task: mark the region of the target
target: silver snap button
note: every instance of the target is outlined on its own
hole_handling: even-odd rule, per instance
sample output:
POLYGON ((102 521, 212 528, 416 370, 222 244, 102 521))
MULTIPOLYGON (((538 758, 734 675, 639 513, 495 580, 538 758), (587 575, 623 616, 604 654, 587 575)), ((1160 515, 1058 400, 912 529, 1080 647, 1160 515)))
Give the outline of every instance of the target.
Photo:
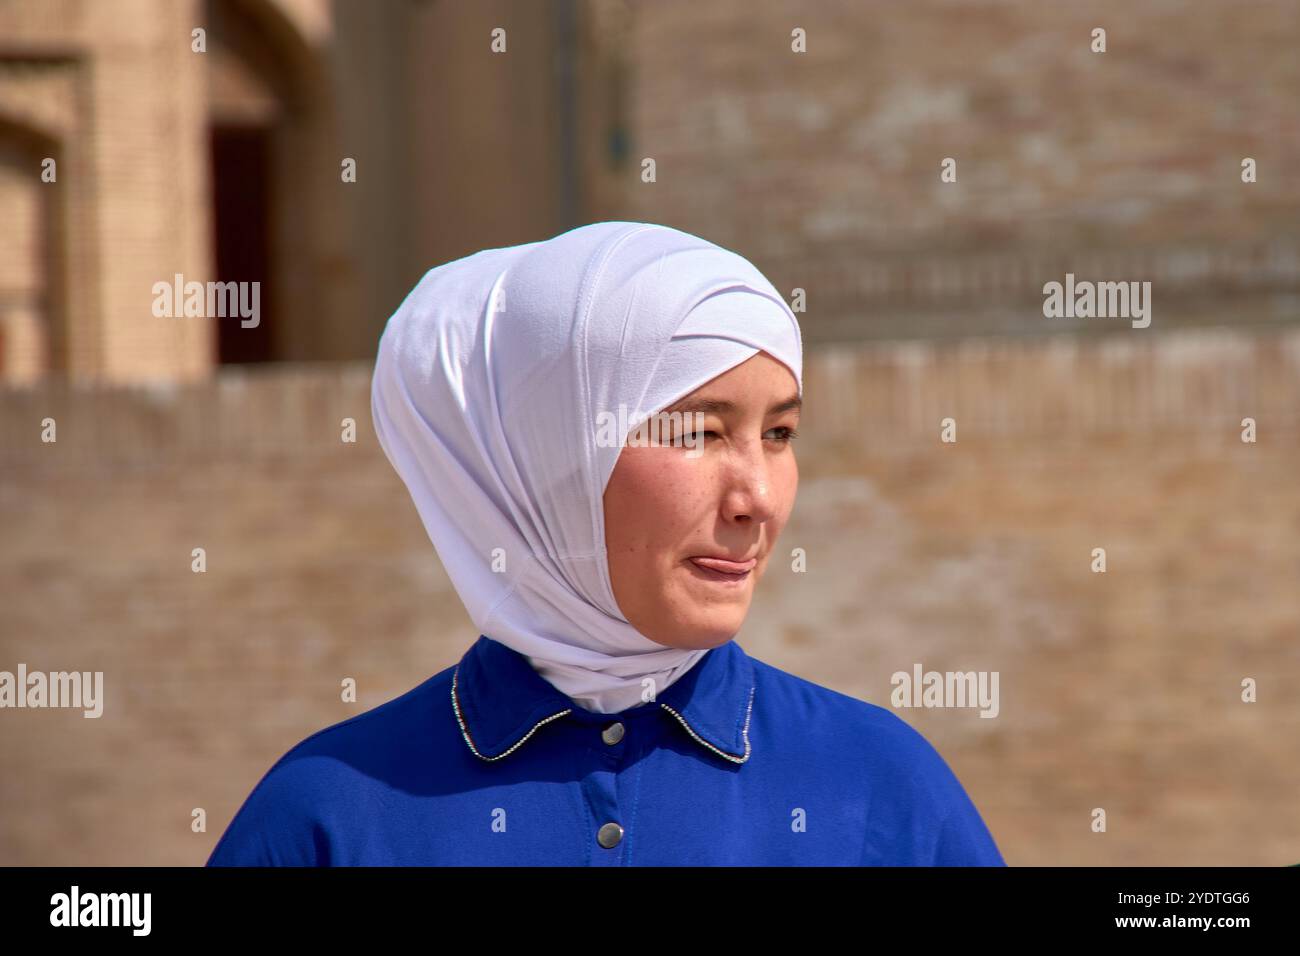
POLYGON ((624 725, 620 722, 615 722, 603 730, 602 735, 602 740, 608 745, 614 745, 620 742, 624 735, 625 730, 624 725))
POLYGON ((597 838, 599 845, 605 848, 611 848, 617 845, 620 841, 624 832, 622 827, 618 823, 610 822, 602 826, 598 832, 597 838))

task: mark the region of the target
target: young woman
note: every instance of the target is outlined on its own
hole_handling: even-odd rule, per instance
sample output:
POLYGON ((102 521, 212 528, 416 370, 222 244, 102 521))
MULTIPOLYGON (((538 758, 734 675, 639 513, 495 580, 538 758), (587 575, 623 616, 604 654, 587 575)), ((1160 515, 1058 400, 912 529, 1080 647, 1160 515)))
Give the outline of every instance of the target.
POLYGON ((800 416, 802 355, 798 322, 780 295, 748 260, 692 235, 654 224, 603 221, 540 242, 486 250, 429 271, 389 321, 379 346, 371 399, 376 430, 480 635, 459 662, 392 701, 314 734, 293 747, 263 776, 219 842, 208 865, 1004 865, 998 849, 956 777, 926 739, 890 711, 827 689, 749 657, 735 640, 770 558, 794 503, 798 477, 792 438, 800 416))

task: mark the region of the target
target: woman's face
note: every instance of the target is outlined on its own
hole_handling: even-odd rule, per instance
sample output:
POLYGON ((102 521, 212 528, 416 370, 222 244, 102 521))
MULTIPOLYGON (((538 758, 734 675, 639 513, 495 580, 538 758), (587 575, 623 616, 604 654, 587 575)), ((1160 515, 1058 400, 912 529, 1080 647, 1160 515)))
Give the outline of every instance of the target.
POLYGON ((605 535, 613 590, 620 610, 635 629, 658 644, 685 649, 707 649, 727 642, 740 630, 759 580, 794 503, 798 479, 796 458, 788 436, 799 424, 798 383, 789 369, 763 351, 716 378, 664 411, 703 412, 703 427, 690 448, 670 439, 698 432, 694 415, 683 415, 684 428, 661 430, 659 444, 623 446, 604 494, 605 535), (723 572, 730 562, 753 567, 743 575, 723 572))

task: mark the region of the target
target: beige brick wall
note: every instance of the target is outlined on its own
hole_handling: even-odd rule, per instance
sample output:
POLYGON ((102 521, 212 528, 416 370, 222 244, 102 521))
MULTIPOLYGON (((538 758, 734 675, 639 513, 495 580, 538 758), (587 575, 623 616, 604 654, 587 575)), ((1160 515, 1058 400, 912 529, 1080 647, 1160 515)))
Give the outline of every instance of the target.
MULTIPOLYGON (((1300 824, 1292 810, 1300 779, 1297 624, 1300 619, 1300 336, 1216 331, 1014 343, 859 345, 809 353, 797 507, 780 546, 807 550, 808 572, 796 575, 774 559, 739 641, 755 656, 846 693, 887 706, 894 670, 998 670, 1002 713, 990 721, 971 711, 899 711, 933 741, 962 778, 1012 864, 1285 864, 1300 861, 1300 824), (1238 701, 1243 676, 1258 680, 1259 703, 1238 701), (1107 834, 1088 831, 1092 807, 1109 811, 1107 834), (939 419, 957 419, 957 443, 939 442, 939 419), (1255 417, 1260 441, 1242 444, 1239 420, 1255 417), (1093 547, 1107 548, 1107 574, 1089 571, 1093 547)), ((408 498, 369 429, 369 366, 362 364, 226 372, 212 383, 170 390, 11 389, 0 400, 0 668, 104 670, 107 704, 100 720, 55 710, 0 712, 0 864, 201 864, 242 799, 279 754, 311 732, 396 696, 457 659, 475 635, 408 498), (357 678, 359 703, 340 703, 340 680, 357 678), (57 419, 58 443, 40 444, 40 420, 57 419), (339 442, 341 418, 358 422, 358 444, 339 442), (206 548, 208 573, 190 572, 191 548, 206 548), (192 808, 207 810, 207 833, 189 832, 192 808)))
POLYGON ((1273 276, 1235 285, 1229 294, 1213 271, 1193 269, 1181 284, 1178 309, 1167 308, 1159 325, 1266 324, 1300 318, 1300 20, 1290 0, 1265 0, 1245 10, 1232 0, 1204 0, 1192 15, 1184 4, 1086 0, 1068 5, 1033 0, 929 0, 910 3, 689 0, 630 5, 629 71, 634 78, 626 114, 632 147, 622 186, 629 217, 669 223, 746 252, 787 296, 795 286, 808 290, 807 336, 811 339, 1033 332, 1042 284, 1072 270, 1087 278, 1155 280, 1158 296, 1170 307, 1160 262, 1207 250, 1246 260, 1273 249, 1292 263, 1273 276), (1258 182, 1243 184, 1240 164, 1244 156, 1258 160, 1258 182), (1091 29, 1108 29, 1108 52, 1090 52, 1091 29), (657 182, 642 183, 640 161, 651 156, 657 163, 657 182), (957 182, 939 181, 942 159, 957 160, 957 182), (803 27, 808 53, 791 53, 791 30, 803 27), (945 288, 929 278, 931 272, 956 272, 945 288))
POLYGON ((59 193, 58 242, 64 260, 51 263, 48 289, 65 297, 53 321, 66 326, 66 343, 54 349, 55 366, 84 381, 187 380, 207 372, 212 360, 211 325, 197 322, 160 323, 151 313, 153 283, 177 272, 204 279, 210 269, 206 169, 207 133, 201 60, 190 50, 189 31, 199 23, 199 0, 129 0, 123 3, 89 4, 76 0, 53 0, 42 4, 16 3, 0 7, 0 61, 13 54, 36 62, 25 69, 0 69, 0 106, 17 117, 57 134, 61 152, 58 183, 37 187, 59 193))
POLYGON ((559 127, 554 5, 493 2, 462 4, 387 2, 335 4, 325 0, 18 0, 0 5, 0 151, 8 151, 9 123, 52 139, 60 165, 58 184, 40 185, 39 167, 26 158, 0 176, 0 219, 23 245, 38 239, 36 224, 17 234, 41 190, 53 196, 54 255, 28 265, 18 277, 0 276, 0 323, 32 324, 7 303, 34 286, 58 298, 34 320, 56 337, 47 359, 29 352, 21 335, 5 335, 5 347, 26 352, 6 381, 24 381, 47 369, 83 382, 187 382, 206 376, 217 361, 215 320, 166 321, 152 316, 153 284, 180 274, 190 281, 209 282, 215 267, 209 138, 211 122, 255 117, 269 125, 269 197, 260 219, 268 225, 270 273, 260 293, 277 360, 304 361, 368 358, 388 316, 426 269, 483 247, 546 238, 584 217, 577 193, 565 201, 557 188, 564 163, 578 169, 559 127), (509 56, 495 56, 487 47, 494 26, 509 29, 509 56), (208 53, 191 51, 191 29, 206 28, 208 53), (357 163, 356 182, 340 179, 344 157, 357 163))
POLYGON ((543 238, 566 227, 575 185, 579 218, 664 221, 745 253, 784 291, 807 290, 803 327, 809 349, 799 502, 781 546, 807 550, 806 575, 772 564, 740 642, 760 659, 885 706, 894 670, 998 670, 1002 712, 902 711, 951 761, 1013 864, 1288 864, 1300 861, 1300 708, 1300 332, 1299 24, 1291 1, 1168 3, 927 0, 909 5, 773 0, 583 0, 573 50, 576 101, 568 129, 557 102, 557 23, 552 5, 351 4, 274 0, 246 5, 278 30, 279 64, 302 85, 304 112, 282 135, 278 170, 300 186, 277 197, 283 283, 285 356, 362 361, 211 372, 212 321, 154 319, 151 283, 211 269, 205 72, 188 39, 205 6, 198 0, 0 2, 0 117, 52 142, 60 163, 53 212, 41 207, 28 151, 8 148, 0 174, 0 223, 30 227, 0 270, 4 302, 39 288, 68 326, 50 351, 73 378, 0 391, 0 668, 104 670, 108 702, 100 721, 64 711, 0 711, 0 864, 199 864, 261 772, 302 736, 398 695, 454 661, 475 636, 407 497, 370 433, 369 364, 382 323, 425 268, 483 247, 543 238), (1155 316, 1147 333, 1113 321, 1043 319, 1041 285, 1070 271, 1082 278, 1152 281, 1155 316), (42 217, 59 228, 59 255, 30 254, 42 217), (488 29, 509 29, 509 58, 487 52, 488 29), (342 155, 358 158, 358 183, 337 182, 342 155), (1108 53, 1087 51, 1092 27, 1108 29, 1108 53), (808 55, 788 51, 793 26, 808 30, 808 55), (939 161, 958 159, 958 184, 939 183, 939 161), (1240 183, 1241 157, 1259 161, 1259 182, 1240 183), (339 702, 342 678, 358 679, 359 703, 339 702), (1242 678, 1258 680, 1259 703, 1239 702, 1242 678), (1088 831, 1092 808, 1109 811, 1107 834, 1088 831), (657 159, 658 183, 639 182, 643 156, 657 159), (356 420, 358 444, 338 441, 343 417, 356 420), (1257 420, 1259 442, 1239 441, 1242 418, 1257 420), (206 548, 208 573, 190 572, 192 548, 206 548), (44 418, 57 420, 58 443, 39 442, 44 418), (958 442, 938 441, 943 418, 956 420, 958 442), (1109 555, 1104 576, 1089 570, 1094 547, 1109 555), (207 832, 189 831, 194 807, 207 810, 207 832))
MULTIPOLYGON (((213 322, 159 322, 150 314, 152 284, 178 273, 203 280, 213 267, 207 153, 210 63, 189 49, 192 27, 213 26, 214 61, 236 36, 258 35, 286 97, 274 136, 272 279, 264 291, 279 356, 291 360, 367 359, 386 318, 426 268, 482 248, 544 238, 580 222, 612 217, 666 222, 744 252, 786 293, 806 290, 808 341, 1041 334, 1041 286, 1071 270, 1082 278, 1152 280, 1156 327, 1294 325, 1300 312, 1300 128, 1295 48, 1300 26, 1291 0, 1260 0, 1243 13, 1235 0, 1203 0, 1192 17, 1178 4, 1093 0, 1063 5, 1020 0, 927 0, 903 6, 861 2, 580 0, 571 43, 561 35, 560 3, 329 3, 325 0, 119 0, 19 0, 0 6, 0 118, 38 129, 60 147, 58 186, 0 186, 0 217, 16 230, 39 188, 55 193, 56 256, 0 283, 49 291, 56 333, 50 363, 82 380, 189 381, 207 374, 215 357, 213 322), (509 54, 492 54, 487 39, 494 26, 508 30, 509 54), (358 160, 358 182, 340 183, 342 157, 358 160), (1108 52, 1090 53, 1090 31, 1108 29, 1108 52), (940 183, 939 163, 954 157, 959 181, 940 183), (807 30, 808 53, 790 52, 790 31, 807 30), (1258 182, 1240 182, 1244 156, 1258 161, 1258 182), (640 182, 642 158, 657 160, 657 183, 640 182), (568 72, 574 102, 566 103, 560 78, 568 72)), ((1062 323, 1063 329, 1091 335, 1089 322, 1062 323)))

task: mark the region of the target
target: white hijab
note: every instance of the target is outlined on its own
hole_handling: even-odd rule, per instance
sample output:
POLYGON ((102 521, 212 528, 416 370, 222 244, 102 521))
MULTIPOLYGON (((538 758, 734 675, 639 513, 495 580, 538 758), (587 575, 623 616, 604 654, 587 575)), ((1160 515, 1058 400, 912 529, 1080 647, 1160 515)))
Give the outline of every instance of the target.
POLYGON ((599 221, 538 242, 481 251, 428 271, 389 320, 380 341, 372 385, 372 413, 379 442, 410 493, 439 556, 479 632, 522 653, 542 677, 586 710, 612 714, 640 704, 646 677, 657 696, 707 653, 663 646, 638 633, 621 613, 613 594, 606 555, 603 494, 621 448, 598 440, 597 416, 624 408, 630 428, 763 349, 790 368, 802 392, 802 341, 797 320, 779 293, 750 262, 701 238, 657 224, 599 221))

